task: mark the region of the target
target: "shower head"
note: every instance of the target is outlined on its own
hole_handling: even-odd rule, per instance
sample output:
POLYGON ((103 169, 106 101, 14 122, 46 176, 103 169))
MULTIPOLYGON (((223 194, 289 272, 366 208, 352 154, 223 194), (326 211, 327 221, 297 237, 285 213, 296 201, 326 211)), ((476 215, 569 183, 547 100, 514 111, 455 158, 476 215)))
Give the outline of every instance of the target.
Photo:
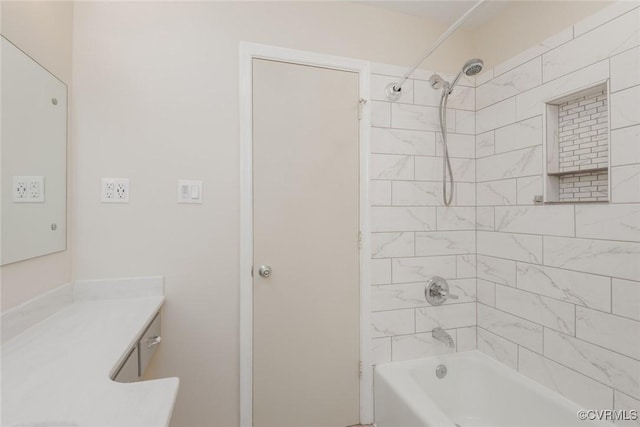
POLYGON ((464 64, 462 70, 467 76, 473 76, 481 72, 483 68, 484 62, 480 59, 471 59, 464 64))
POLYGON ((466 61, 461 70, 458 74, 454 80, 450 85, 448 89, 450 94, 453 90, 453 89, 461 77, 463 73, 468 76, 474 76, 481 72, 483 68, 484 64, 481 59, 473 59, 466 61))

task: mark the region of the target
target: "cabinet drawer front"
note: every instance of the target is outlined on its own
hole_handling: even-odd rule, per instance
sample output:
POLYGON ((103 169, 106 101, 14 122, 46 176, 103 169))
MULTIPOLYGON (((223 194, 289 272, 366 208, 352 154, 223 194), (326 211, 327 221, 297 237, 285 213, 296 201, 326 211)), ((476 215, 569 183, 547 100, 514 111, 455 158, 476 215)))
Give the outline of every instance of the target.
POLYGON ((127 357, 125 361, 121 366, 117 373, 114 377, 114 381, 118 382, 127 383, 139 381, 138 354, 138 348, 134 347, 127 357))
POLYGON ((147 367, 157 348, 160 344, 161 336, 161 322, 160 313, 158 313, 141 338, 138 345, 139 351, 139 376, 142 377, 147 367))

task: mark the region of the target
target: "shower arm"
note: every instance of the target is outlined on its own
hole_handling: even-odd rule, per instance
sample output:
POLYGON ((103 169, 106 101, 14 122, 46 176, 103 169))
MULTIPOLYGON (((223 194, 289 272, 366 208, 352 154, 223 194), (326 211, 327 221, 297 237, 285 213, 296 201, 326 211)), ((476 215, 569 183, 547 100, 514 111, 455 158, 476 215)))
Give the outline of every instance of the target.
POLYGON ((443 42, 449 38, 451 34, 457 30, 469 17, 485 0, 478 0, 474 5, 444 32, 424 54, 404 75, 402 79, 399 83, 392 83, 387 88, 387 95, 391 100, 395 96, 396 100, 400 96, 402 87, 406 81, 411 75, 443 42))

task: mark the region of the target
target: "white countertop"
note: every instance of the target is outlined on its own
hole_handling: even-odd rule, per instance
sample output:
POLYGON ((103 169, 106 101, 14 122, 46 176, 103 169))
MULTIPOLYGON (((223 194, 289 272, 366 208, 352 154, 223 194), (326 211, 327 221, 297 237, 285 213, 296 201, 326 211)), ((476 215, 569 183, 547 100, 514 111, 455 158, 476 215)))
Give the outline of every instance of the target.
POLYGON ((127 427, 168 426, 179 385, 178 377, 132 383, 116 383, 109 378, 164 303, 164 296, 149 297, 76 301, 3 344, 1 362, 2 403, 1 426, 6 427, 127 427))

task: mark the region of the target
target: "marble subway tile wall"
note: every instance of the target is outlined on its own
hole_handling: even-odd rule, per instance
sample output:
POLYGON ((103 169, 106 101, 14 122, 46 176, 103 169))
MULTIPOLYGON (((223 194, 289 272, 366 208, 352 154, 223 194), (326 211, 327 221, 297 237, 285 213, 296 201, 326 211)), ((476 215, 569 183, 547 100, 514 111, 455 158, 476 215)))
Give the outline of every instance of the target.
MULTIPOLYGON (((475 148, 475 82, 464 79, 451 95, 447 115, 447 125, 449 132, 449 150, 456 183, 453 206, 445 207, 442 196, 442 143, 438 114, 440 91, 433 90, 427 81, 431 73, 419 71, 403 87, 399 101, 391 102, 385 97, 384 89, 390 82, 397 82, 406 69, 397 67, 374 64, 371 82, 372 94, 371 164, 372 283, 372 360, 374 364, 422 357, 454 351, 476 349, 476 272, 475 259, 476 245, 475 148), (452 292, 460 297, 437 307, 429 305, 424 298, 425 282, 434 274, 448 279, 452 292), (450 333, 457 347, 453 350, 433 339, 431 330, 440 326, 450 333)), ((442 76, 451 81, 454 76, 442 76)))
POLYGON ((477 298, 477 348, 502 362, 587 408, 600 409, 640 409, 640 8, 637 2, 617 2, 610 7, 478 77, 476 90, 477 298), (543 113, 545 100, 608 80, 610 84, 611 116, 610 160, 611 202, 534 205, 533 196, 543 194, 543 113))

